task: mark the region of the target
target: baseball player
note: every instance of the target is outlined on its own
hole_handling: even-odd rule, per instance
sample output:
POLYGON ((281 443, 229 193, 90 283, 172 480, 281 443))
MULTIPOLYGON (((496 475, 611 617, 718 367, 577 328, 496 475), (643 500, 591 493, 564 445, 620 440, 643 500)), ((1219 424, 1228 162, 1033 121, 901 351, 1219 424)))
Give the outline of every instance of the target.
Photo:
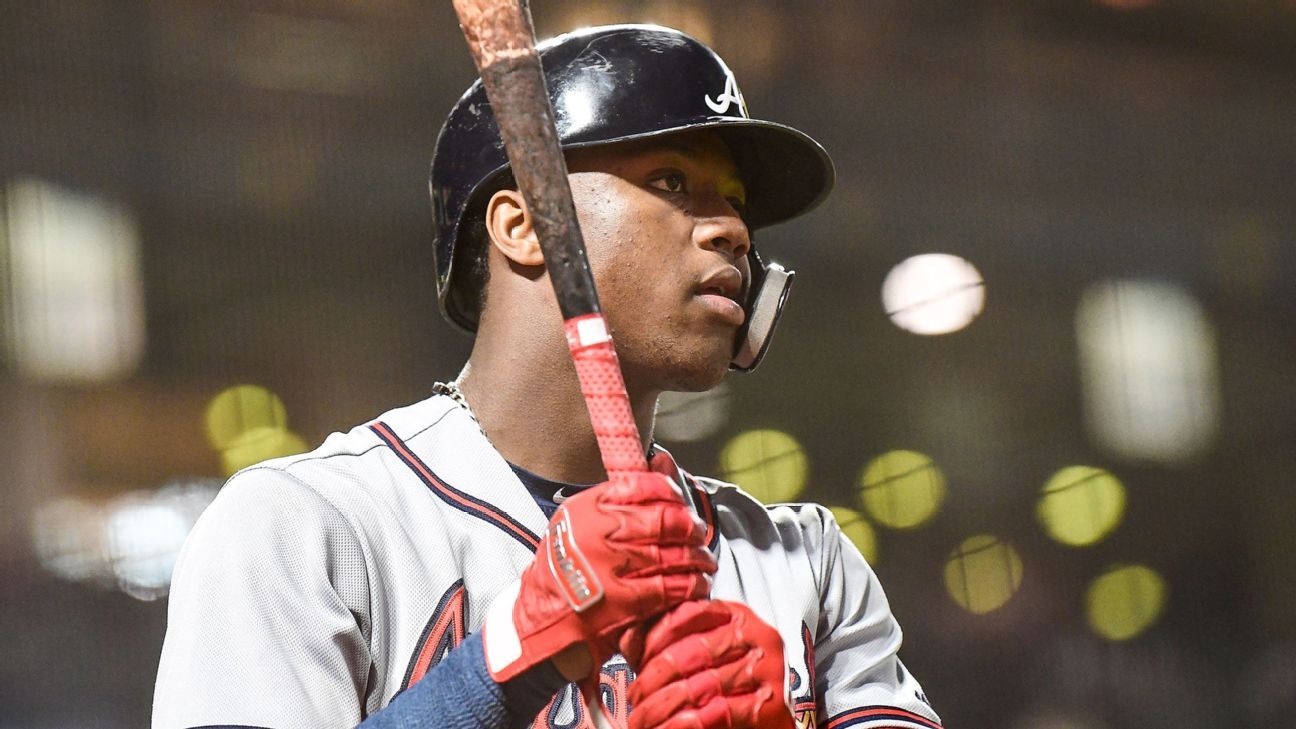
POLYGON ((808 504, 764 506, 731 484, 690 475, 650 439, 657 397, 664 391, 705 389, 760 362, 779 316, 791 274, 757 256, 750 231, 803 214, 825 198, 833 182, 832 164, 820 145, 796 129, 750 118, 733 74, 713 51, 677 30, 627 24, 580 30, 539 46, 591 265, 615 340, 652 473, 607 483, 526 206, 515 188, 480 80, 458 101, 440 133, 431 172, 438 293, 444 316, 476 337, 471 357, 456 381, 436 384, 431 397, 330 437, 313 452, 263 463, 236 474, 197 523, 176 566, 154 704, 153 727, 589 727, 605 719, 629 727, 845 727, 939 729, 940 720, 897 655, 902 635, 875 575, 824 508, 808 504))

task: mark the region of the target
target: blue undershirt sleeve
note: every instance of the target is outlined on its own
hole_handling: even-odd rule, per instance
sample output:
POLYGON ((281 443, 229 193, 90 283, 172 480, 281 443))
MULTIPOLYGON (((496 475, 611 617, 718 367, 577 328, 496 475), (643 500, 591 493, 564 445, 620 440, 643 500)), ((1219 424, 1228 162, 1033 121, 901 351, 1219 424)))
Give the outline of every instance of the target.
POLYGON ((480 632, 469 636, 411 687, 398 695, 385 707, 367 718, 358 729, 466 729, 520 727, 528 726, 543 707, 567 682, 551 663, 545 662, 503 684, 497 684, 487 671, 480 632))

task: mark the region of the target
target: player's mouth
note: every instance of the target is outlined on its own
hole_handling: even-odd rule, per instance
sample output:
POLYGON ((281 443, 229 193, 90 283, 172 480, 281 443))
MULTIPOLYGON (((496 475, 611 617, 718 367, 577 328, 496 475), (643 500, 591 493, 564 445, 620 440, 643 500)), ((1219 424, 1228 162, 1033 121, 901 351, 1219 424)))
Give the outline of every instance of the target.
POLYGON ((727 265, 704 277, 695 289, 694 295, 701 303, 721 318, 737 327, 742 325, 745 319, 745 313, 739 300, 743 286, 743 278, 741 273, 736 267, 727 265))

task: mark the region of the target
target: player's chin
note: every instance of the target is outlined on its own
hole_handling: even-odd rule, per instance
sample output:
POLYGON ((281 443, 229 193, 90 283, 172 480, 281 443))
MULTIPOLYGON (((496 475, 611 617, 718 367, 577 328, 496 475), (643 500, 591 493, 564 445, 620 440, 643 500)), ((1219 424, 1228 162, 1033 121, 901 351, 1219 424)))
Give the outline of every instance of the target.
POLYGON ((711 389, 720 383, 728 372, 733 353, 734 332, 723 332, 718 335, 700 337, 677 350, 686 354, 674 363, 676 385, 673 389, 679 391, 703 391, 711 389))

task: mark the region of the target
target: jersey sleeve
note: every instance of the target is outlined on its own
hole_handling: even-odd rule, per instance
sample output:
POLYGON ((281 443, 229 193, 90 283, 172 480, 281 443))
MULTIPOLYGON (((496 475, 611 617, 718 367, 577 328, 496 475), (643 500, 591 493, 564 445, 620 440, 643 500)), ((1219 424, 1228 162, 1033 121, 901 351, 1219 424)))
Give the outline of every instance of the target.
POLYGON ((852 542, 844 536, 828 509, 818 508, 822 526, 820 549, 820 620, 815 640, 816 692, 821 700, 818 726, 830 729, 858 728, 940 729, 940 720, 919 685, 897 656, 903 636, 876 575, 852 542))
POLYGON ((326 499, 285 472, 258 467, 234 476, 199 519, 180 554, 174 573, 166 633, 155 690, 153 729, 227 725, 288 729, 292 727, 352 727, 360 722, 371 661, 368 646, 368 586, 364 555, 358 537, 343 515, 326 499))

